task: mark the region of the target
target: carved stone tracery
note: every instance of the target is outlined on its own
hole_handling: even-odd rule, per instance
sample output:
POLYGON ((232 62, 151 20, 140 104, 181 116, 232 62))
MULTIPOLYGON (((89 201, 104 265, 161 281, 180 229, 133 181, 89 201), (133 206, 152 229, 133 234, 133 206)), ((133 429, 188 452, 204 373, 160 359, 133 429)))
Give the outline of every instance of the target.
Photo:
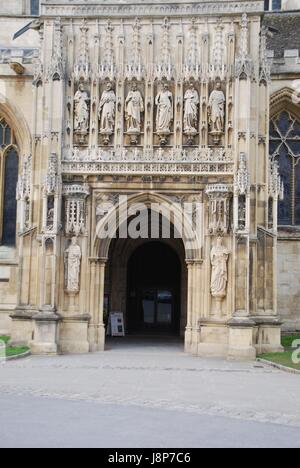
POLYGON ((228 234, 230 226, 230 201, 232 194, 232 189, 230 186, 223 184, 211 184, 206 187, 206 193, 208 197, 209 201, 209 213, 208 230, 210 234, 214 236, 219 235, 224 235, 228 234))
POLYGON ((87 185, 75 184, 65 184, 63 187, 63 194, 65 201, 65 232, 67 236, 73 235, 78 236, 86 234, 86 198, 90 195, 90 190, 87 185))
POLYGON ((30 228, 31 220, 31 209, 32 177, 32 157, 31 155, 26 158, 24 158, 22 170, 21 174, 19 176, 17 188, 17 198, 21 203, 21 217, 20 226, 21 232, 26 230, 30 228))

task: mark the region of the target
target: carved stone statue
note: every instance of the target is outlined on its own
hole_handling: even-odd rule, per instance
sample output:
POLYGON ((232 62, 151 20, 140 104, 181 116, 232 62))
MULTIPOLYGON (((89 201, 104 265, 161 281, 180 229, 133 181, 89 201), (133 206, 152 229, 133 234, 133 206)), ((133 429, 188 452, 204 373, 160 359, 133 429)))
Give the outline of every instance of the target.
POLYGON ((198 114, 199 96, 198 92, 195 88, 193 83, 190 83, 190 87, 186 92, 184 98, 184 132, 187 134, 197 133, 198 114))
POLYGON ((144 102, 141 94, 137 87, 137 83, 133 83, 132 88, 128 95, 126 99, 125 106, 126 118, 128 127, 127 128, 128 132, 132 132, 132 131, 140 133, 141 129, 141 115, 144 111, 144 102))
POLYGON ((169 89, 168 84, 164 84, 162 90, 158 94, 155 101, 157 108, 156 125, 156 129, 158 134, 164 136, 170 134, 171 130, 171 123, 174 117, 173 96, 169 89))
POLYGON ((83 84, 80 84, 78 89, 74 97, 74 102, 75 106, 74 113, 74 129, 76 133, 87 134, 89 127, 89 98, 88 94, 84 89, 83 84))
POLYGON ((221 237, 218 237, 216 243, 213 247, 211 251, 211 263, 212 267, 211 282, 211 295, 216 298, 221 299, 225 297, 227 292, 228 273, 227 268, 227 264, 230 253, 228 249, 223 246, 222 239, 221 237))
POLYGON ((102 95, 99 106, 100 132, 107 137, 105 142, 108 143, 109 141, 109 136, 113 134, 114 130, 115 122, 115 117, 116 97, 115 93, 110 82, 108 82, 105 90, 102 95))
POLYGON ((64 258, 65 262, 65 273, 66 291, 71 294, 75 294, 79 292, 80 288, 80 279, 81 259, 82 255, 80 246, 78 244, 77 238, 73 236, 71 243, 69 247, 65 252, 64 258))
POLYGON ((53 230, 54 226, 54 208, 50 208, 52 209, 49 209, 47 217, 47 229, 49 230, 53 230))
POLYGON ((215 136, 215 143, 219 143, 220 137, 224 131, 225 119, 225 100, 226 102, 225 96, 221 88, 221 82, 217 81, 215 86, 215 90, 211 94, 209 99, 208 108, 208 113, 210 128, 210 133, 215 136))

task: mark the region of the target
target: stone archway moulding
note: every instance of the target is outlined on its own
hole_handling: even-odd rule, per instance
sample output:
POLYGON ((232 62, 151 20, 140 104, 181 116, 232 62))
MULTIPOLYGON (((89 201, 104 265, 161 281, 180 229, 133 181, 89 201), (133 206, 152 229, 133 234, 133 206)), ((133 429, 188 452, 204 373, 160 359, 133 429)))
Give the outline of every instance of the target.
POLYGON ((300 119, 300 110, 299 101, 297 104, 296 100, 299 99, 299 93, 294 89, 288 87, 284 87, 271 95, 270 100, 270 117, 273 118, 278 114, 283 111, 291 112, 297 119, 300 119))
POLYGON ((24 116, 20 110, 13 104, 0 92, 0 116, 3 117, 14 131, 18 145, 19 151, 21 157, 27 155, 31 154, 31 144, 32 140, 30 130, 27 122, 24 116))
MULTIPOLYGON (((154 211, 156 209, 155 204, 167 204, 171 208, 174 218, 174 223, 182 223, 182 209, 178 204, 174 204, 170 198, 161 194, 145 192, 147 193, 140 193, 129 196, 127 201, 129 207, 135 204, 142 203, 149 207, 152 202, 154 211)), ((185 249, 186 260, 196 261, 197 260, 201 260, 202 244, 202 233, 196 233, 196 237, 191 222, 185 217, 185 231, 182 237, 182 241, 185 249)), ((99 232, 114 219, 115 213, 115 208, 113 208, 100 220, 96 227, 96 232, 94 240, 94 245, 93 256, 100 258, 108 258, 111 241, 115 236, 116 232, 115 229, 110 232, 106 239, 101 239, 96 235, 99 232)))

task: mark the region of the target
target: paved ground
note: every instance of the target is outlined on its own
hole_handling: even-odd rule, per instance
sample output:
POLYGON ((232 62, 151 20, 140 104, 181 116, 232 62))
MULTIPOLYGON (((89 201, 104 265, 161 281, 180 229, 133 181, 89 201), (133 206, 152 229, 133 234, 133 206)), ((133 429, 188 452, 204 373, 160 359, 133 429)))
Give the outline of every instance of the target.
POLYGON ((25 360, 0 364, 0 447, 96 447, 268 447, 300 447, 300 375, 288 374, 253 363, 232 363, 220 360, 195 358, 184 354, 178 344, 171 342, 166 345, 150 341, 143 344, 129 341, 115 341, 106 352, 81 356, 31 357, 25 360))

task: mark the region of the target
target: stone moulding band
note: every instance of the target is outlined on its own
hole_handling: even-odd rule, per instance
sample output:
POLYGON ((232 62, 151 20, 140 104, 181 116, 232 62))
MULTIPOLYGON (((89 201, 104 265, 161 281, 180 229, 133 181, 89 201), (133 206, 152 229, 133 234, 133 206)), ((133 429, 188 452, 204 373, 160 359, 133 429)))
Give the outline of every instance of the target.
POLYGON ((105 151, 97 149, 79 151, 77 148, 65 151, 62 166, 62 172, 66 174, 75 174, 79 173, 96 174, 157 174, 161 175, 168 174, 219 174, 233 174, 234 170, 234 162, 231 151, 228 151, 222 148, 215 150, 210 149, 196 150, 189 152, 180 150, 178 151, 165 151, 161 150, 155 151, 136 151, 119 150, 105 151))
POLYGON ((129 174, 149 174, 170 175, 174 174, 183 175, 196 175, 200 174, 207 175, 215 174, 222 175, 233 175, 234 171, 234 162, 226 163, 223 162, 219 163, 168 163, 101 163, 97 162, 93 163, 89 162, 62 162, 62 174, 94 174, 98 175, 129 174))
POLYGON ((160 16, 172 15, 177 16, 190 15, 211 15, 230 14, 253 13, 261 14, 264 10, 264 2, 260 0, 255 0, 247 2, 243 1, 200 1, 196 3, 186 2, 182 4, 174 2, 168 4, 164 2, 154 4, 150 2, 147 3, 134 1, 130 4, 112 4, 100 5, 94 1, 84 5, 78 3, 73 0, 70 5, 62 4, 57 1, 51 1, 43 0, 41 6, 41 14, 45 16, 70 16, 74 17, 103 16, 113 16, 117 17, 124 16, 160 16))

